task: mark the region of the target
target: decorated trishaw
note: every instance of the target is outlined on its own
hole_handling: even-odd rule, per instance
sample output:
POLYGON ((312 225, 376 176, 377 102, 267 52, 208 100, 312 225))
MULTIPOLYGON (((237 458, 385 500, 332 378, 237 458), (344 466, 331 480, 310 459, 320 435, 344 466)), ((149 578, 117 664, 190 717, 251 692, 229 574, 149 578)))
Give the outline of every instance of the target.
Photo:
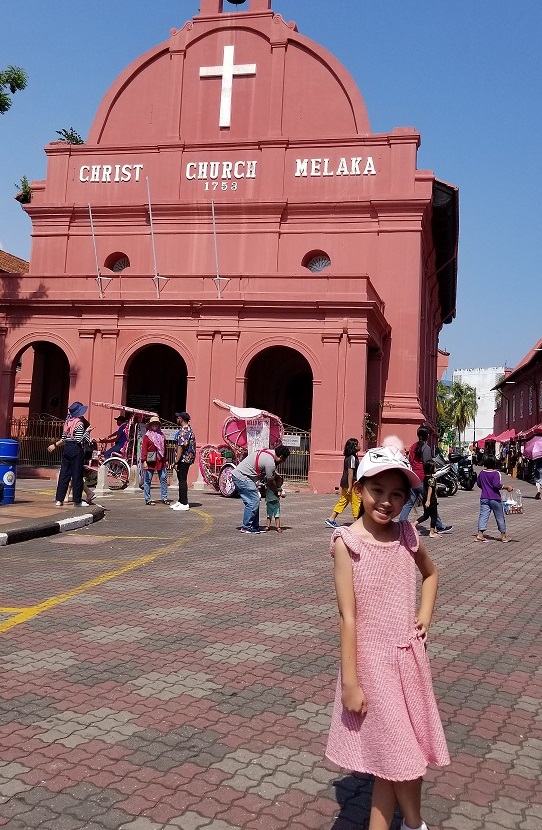
POLYGON ((273 449, 282 444, 284 433, 283 424, 277 416, 264 410, 252 408, 239 408, 216 399, 212 402, 220 408, 229 411, 222 428, 223 444, 202 446, 199 452, 199 466, 205 483, 226 497, 232 497, 236 492, 232 477, 233 468, 251 452, 269 448, 273 449))
POLYGON ((106 470, 106 483, 110 489, 122 489, 128 485, 131 467, 135 465, 139 466, 140 447, 142 438, 142 432, 141 425, 150 417, 156 413, 117 404, 93 401, 91 405, 121 412, 127 415, 127 425, 126 430, 127 440, 121 452, 113 452, 109 458, 105 460, 103 449, 95 448, 92 453, 92 457, 85 465, 85 478, 89 486, 96 486, 98 470, 103 464, 106 470))

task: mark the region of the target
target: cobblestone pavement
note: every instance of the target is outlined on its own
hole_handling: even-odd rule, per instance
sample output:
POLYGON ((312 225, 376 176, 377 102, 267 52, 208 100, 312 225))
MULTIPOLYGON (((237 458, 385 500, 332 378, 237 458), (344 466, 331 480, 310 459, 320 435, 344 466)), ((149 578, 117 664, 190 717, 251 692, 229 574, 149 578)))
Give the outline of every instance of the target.
MULTIPOLYGON (((330 532, 323 524, 334 497, 292 494, 283 503, 284 534, 240 535, 241 503, 211 494, 192 493, 192 511, 179 514, 163 506, 145 507, 141 498, 122 494, 102 500, 107 509, 105 520, 82 530, 1 548, 0 625, 0 825, 8 830, 118 830, 236 830, 361 830, 365 825, 372 781, 334 768, 323 756, 338 662, 338 628, 328 547, 330 532)), ((439 504, 444 520, 454 522, 454 532, 427 542, 441 571, 441 588, 430 644, 436 692, 453 759, 450 768, 429 771, 424 786, 424 815, 431 830, 540 830, 542 823, 541 635, 540 592, 541 581, 540 502, 533 500, 534 488, 522 482, 524 514, 509 517, 510 544, 502 544, 490 523, 489 543, 474 542, 479 493, 462 493, 439 504)))

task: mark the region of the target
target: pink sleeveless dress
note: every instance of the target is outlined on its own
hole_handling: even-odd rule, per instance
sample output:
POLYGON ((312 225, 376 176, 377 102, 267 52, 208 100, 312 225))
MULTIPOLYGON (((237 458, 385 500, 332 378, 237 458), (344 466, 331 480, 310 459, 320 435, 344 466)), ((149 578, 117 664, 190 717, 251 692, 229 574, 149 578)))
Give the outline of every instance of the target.
POLYGON ((340 536, 349 551, 352 563, 356 603, 357 669, 360 685, 367 697, 367 711, 364 716, 347 711, 341 703, 341 675, 338 680, 326 755, 335 764, 349 770, 367 773, 393 781, 411 780, 423 776, 429 763, 444 767, 450 762, 445 738, 434 695, 426 647, 417 637, 414 625, 416 614, 416 568, 413 556, 418 547, 418 535, 411 522, 400 522, 400 539, 390 543, 374 543, 363 540, 345 526, 333 532, 331 550, 333 556, 335 539, 340 536))

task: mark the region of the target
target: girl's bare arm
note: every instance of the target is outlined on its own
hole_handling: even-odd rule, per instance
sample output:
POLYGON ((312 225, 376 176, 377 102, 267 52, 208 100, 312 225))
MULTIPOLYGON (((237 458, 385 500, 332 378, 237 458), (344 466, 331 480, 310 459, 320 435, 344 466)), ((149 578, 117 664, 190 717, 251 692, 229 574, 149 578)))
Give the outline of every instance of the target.
POLYGON ((422 542, 420 541, 418 550, 414 555, 416 564, 422 576, 422 584, 419 608, 416 620, 416 626, 418 630, 420 638, 425 641, 431 622, 436 600, 438 587, 438 571, 435 565, 429 556, 422 542))
POLYGON ((342 689, 342 702, 347 709, 354 712, 365 713, 367 706, 365 695, 359 684, 357 672, 356 606, 353 581, 352 565, 348 551, 342 539, 338 538, 335 542, 334 571, 335 585, 340 617, 340 638, 342 689))

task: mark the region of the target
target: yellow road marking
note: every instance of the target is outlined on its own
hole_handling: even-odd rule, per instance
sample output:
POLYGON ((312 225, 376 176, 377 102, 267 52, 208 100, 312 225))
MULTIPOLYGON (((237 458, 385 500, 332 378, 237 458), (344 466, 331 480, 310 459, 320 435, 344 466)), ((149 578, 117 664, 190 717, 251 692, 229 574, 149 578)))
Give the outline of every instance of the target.
MULTIPOLYGON (((165 541, 179 538, 171 536, 163 537, 155 535, 143 536, 138 535, 134 536, 130 535, 112 535, 106 534, 102 535, 94 533, 88 535, 93 540, 100 539, 106 542, 112 540, 146 540, 165 541)), ((69 539, 69 535, 78 534, 84 528, 79 528, 72 531, 68 531, 63 534, 50 537, 51 542, 69 539)), ((80 538, 85 538, 85 534, 80 534, 80 538)), ((88 526, 84 529, 88 529, 93 526, 88 526)))
POLYGON ((0 613, 15 613, 26 610, 26 608, 24 607, 0 607, 0 613))
POLYGON ((169 545, 164 546, 147 555, 131 561, 117 569, 110 571, 36 605, 16 611, 13 617, 0 623, 0 633, 4 633, 14 627, 35 617, 41 613, 68 601, 78 595, 118 577, 128 572, 153 562, 157 558, 167 554, 209 532, 213 523, 213 516, 201 510, 193 510, 203 518, 204 524, 202 529, 191 534, 181 537, 169 545))

